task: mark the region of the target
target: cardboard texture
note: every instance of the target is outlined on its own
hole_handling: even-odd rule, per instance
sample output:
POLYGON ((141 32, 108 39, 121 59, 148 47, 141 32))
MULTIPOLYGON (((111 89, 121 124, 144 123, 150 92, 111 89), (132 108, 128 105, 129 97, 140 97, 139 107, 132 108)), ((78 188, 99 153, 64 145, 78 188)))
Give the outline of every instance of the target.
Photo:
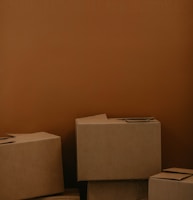
POLYGON ((2 144, 13 143, 14 141, 14 136, 8 135, 1 135, 0 140, 0 144, 2 144))
POLYGON ((146 180, 132 180, 128 181, 92 181, 88 182, 87 195, 87 200, 143 200, 147 199, 148 191, 148 181, 146 180))
POLYGON ((1 174, 0 179, 0 199, 4 200, 8 200, 25 199, 45 195, 60 193, 64 191, 63 178, 62 156, 61 153, 61 138, 55 135, 43 132, 27 134, 11 134, 12 138, 12 143, 0 144, 0 170, 1 174))
POLYGON ((76 119, 76 132, 77 154, 77 167, 78 181, 111 180, 143 179, 148 179, 152 175, 160 172, 161 168, 161 126, 158 120, 150 118, 139 120, 141 119, 126 118, 122 119, 116 118, 108 118, 103 115, 97 115, 99 116, 88 118, 76 119))
POLYGON ((76 189, 65 189, 64 193, 59 195, 49 196, 45 197, 35 198, 32 200, 80 200, 80 195, 78 190, 76 189))
POLYGON ((80 122, 79 121, 83 123, 84 122, 88 123, 86 122, 88 121, 92 121, 93 120, 94 121, 99 120, 103 120, 107 119, 107 115, 105 114, 97 114, 99 115, 90 116, 81 118, 77 118, 76 121, 76 122, 80 122))
POLYGON ((170 168, 160 173, 150 177, 149 182, 149 200, 193 200, 193 169, 172 168, 170 168))

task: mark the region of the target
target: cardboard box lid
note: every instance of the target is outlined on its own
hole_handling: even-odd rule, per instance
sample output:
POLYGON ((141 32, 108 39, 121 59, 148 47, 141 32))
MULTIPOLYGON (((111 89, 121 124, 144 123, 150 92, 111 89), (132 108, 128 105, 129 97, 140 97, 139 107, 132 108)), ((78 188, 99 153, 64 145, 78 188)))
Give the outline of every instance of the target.
POLYGON ((189 183, 193 184, 193 176, 187 178, 183 180, 182 181, 182 182, 189 183))
POLYGON ((189 169, 177 168, 171 168, 167 169, 164 169, 163 172, 160 173, 152 176, 152 178, 163 179, 172 180, 181 181, 190 177, 193 175, 193 169, 189 169))
POLYGON ((0 140, 5 138, 10 137, 10 135, 9 137, 7 133, 3 133, 1 134, 0 135, 0 140))
POLYGON ((105 112, 104 114, 100 114, 92 116, 85 117, 81 118, 77 118, 76 120, 81 122, 82 121, 95 120, 100 119, 104 120, 107 119, 107 116, 105 112))
POLYGON ((14 142, 13 138, 15 137, 7 134, 4 134, 0 136, 0 144, 1 144, 13 143, 14 142))
POLYGON ((0 141, 0 145, 3 144, 13 143, 14 142, 14 138, 8 137, 2 138, 1 136, 0 141))
POLYGON ((188 174, 193 175, 193 169, 178 168, 177 168, 170 168, 162 170, 166 172, 171 172, 184 174, 188 174))
POLYGON ((27 142, 31 142, 41 140, 52 139, 61 137, 59 136, 48 133, 44 132, 36 132, 38 133, 33 133, 17 134, 7 134, 7 137, 1 137, 0 140, 0 146, 4 144, 21 143, 27 142))
POLYGON ((108 118, 106 114, 99 114, 101 115, 89 116, 91 117, 77 118, 76 120, 76 124, 94 124, 122 124, 139 123, 151 123, 160 122, 153 117, 136 117, 118 118, 108 118))

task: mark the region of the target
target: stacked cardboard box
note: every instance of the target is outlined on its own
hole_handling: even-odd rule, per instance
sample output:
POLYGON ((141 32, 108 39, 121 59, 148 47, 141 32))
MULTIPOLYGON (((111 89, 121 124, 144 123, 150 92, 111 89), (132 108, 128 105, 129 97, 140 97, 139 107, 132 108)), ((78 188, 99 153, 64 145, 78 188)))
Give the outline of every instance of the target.
POLYGON ((26 199, 45 195, 49 195, 64 192, 63 177, 63 173, 61 149, 61 138, 55 135, 43 132, 28 134, 12 134, 7 137, 1 138, 0 147, 0 170, 1 174, 0 181, 0 199, 5 200, 26 199))
POLYGON ((124 200, 145 200, 143 199, 147 197, 148 188, 147 185, 147 180, 128 180, 124 181, 89 181, 88 184, 88 188, 87 199, 98 200, 124 200))
POLYGON ((167 169, 160 173, 155 175, 151 176, 149 180, 149 200, 192 200, 193 198, 193 169, 169 168, 171 169, 167 169))
POLYGON ((32 199, 34 200, 80 200, 80 195, 78 190, 76 189, 65 189, 65 191, 61 194, 60 195, 48 196, 37 198, 32 199))
POLYGON ((119 199, 124 200, 128 199, 132 200, 137 199, 143 199, 147 198, 147 181, 150 176, 161 171, 161 129, 160 122, 153 118, 109 118, 104 114, 100 115, 76 119, 76 132, 77 154, 77 167, 78 181, 88 181, 88 189, 87 194, 88 200, 100 199, 101 200, 106 199, 110 200, 119 199))

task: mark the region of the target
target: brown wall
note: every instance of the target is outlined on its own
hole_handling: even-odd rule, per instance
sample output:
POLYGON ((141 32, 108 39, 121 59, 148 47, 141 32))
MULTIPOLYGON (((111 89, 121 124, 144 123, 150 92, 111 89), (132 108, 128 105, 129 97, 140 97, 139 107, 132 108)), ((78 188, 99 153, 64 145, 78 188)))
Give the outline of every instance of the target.
POLYGON ((75 185, 75 155, 74 118, 102 113, 107 113, 109 117, 136 116, 154 116, 162 122, 162 139, 163 167, 175 166, 193 168, 193 97, 192 92, 193 78, 193 61, 192 57, 193 51, 193 4, 192 0, 110 0, 29 0, 1 0, 0 11, 0 50, 1 54, 0 67, 0 133, 11 132, 23 132, 48 131, 62 136, 63 144, 65 182, 67 186, 75 185))

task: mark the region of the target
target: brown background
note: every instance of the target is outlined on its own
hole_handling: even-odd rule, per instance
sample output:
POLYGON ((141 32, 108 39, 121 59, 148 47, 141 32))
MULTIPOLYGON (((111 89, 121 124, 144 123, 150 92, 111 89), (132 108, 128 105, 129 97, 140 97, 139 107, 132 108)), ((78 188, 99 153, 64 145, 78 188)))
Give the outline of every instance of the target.
POLYGON ((193 97, 192 93, 193 75, 193 0, 71 0, 0 0, 0 7, 0 113, 0 133, 13 132, 23 132, 46 131, 57 134, 62 136, 63 146, 64 168, 65 182, 66 186, 73 186, 76 182, 76 156, 75 151, 74 118, 102 113, 106 113, 110 117, 137 116, 154 116, 162 122, 162 147, 163 167, 175 166, 193 168, 193 97))

